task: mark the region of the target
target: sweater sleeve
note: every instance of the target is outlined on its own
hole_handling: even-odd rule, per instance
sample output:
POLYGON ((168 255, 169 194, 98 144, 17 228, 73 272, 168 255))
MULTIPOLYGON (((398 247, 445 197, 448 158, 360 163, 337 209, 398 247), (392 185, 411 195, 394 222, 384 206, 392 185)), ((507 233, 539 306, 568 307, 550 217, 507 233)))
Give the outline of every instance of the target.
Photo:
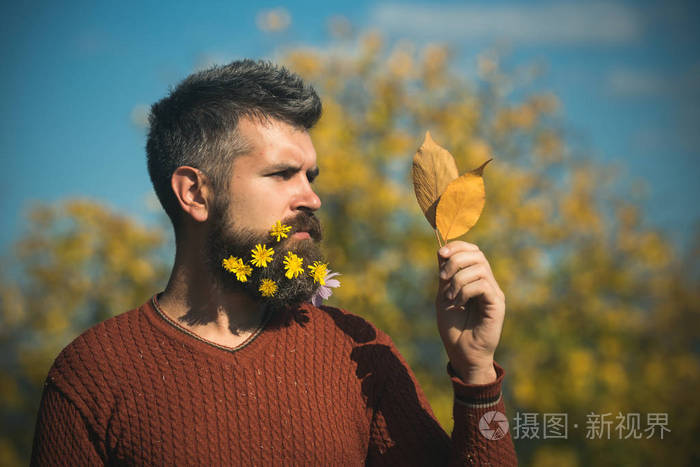
POLYGON ((95 446, 91 439, 90 432, 82 416, 76 407, 52 384, 47 383, 44 389, 35 431, 31 459, 31 466, 52 466, 103 465, 103 461, 99 455, 95 446))
POLYGON ((413 373, 389 337, 379 330, 377 343, 372 345, 371 355, 373 372, 364 383, 372 388, 370 403, 372 415, 367 465, 518 465, 512 440, 506 429, 498 432, 499 427, 504 428, 505 409, 501 396, 501 384, 505 372, 496 364, 497 381, 486 385, 466 385, 452 371, 448 363, 448 373, 451 377, 455 397, 453 404, 454 428, 451 437, 446 434, 437 421, 424 394, 413 373))

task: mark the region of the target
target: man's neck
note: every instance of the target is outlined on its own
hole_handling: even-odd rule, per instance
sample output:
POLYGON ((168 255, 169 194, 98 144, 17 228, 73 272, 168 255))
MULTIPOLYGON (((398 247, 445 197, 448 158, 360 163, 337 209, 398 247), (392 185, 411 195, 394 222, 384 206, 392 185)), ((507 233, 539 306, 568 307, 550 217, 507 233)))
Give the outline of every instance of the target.
POLYGON ((218 287, 215 280, 203 264, 182 264, 177 257, 166 289, 160 296, 158 300, 161 311, 184 328, 204 339, 225 347, 235 347, 243 342, 255 332, 263 320, 264 310, 258 303, 244 293, 225 291, 218 287))

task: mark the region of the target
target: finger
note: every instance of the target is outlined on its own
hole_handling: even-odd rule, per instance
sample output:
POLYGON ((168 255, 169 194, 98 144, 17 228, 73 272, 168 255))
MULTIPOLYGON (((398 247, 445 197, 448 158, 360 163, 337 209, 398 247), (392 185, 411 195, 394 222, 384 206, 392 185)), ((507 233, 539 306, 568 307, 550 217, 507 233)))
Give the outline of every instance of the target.
POLYGON ((461 270, 474 264, 478 264, 480 257, 479 252, 473 251, 469 251, 465 252, 460 252, 453 254, 450 258, 443 261, 440 271, 440 278, 444 280, 450 280, 454 274, 461 270))
POLYGON ((488 297, 494 295, 492 285, 484 279, 479 279, 464 285, 463 285, 453 300, 454 304, 458 306, 464 306, 469 299, 482 295, 488 297))
POLYGON ((438 250, 438 258, 443 257, 441 258, 447 259, 455 253, 462 251, 480 251, 477 245, 462 241, 453 241, 448 243, 438 250))
POLYGON ((437 251, 437 255, 439 270, 442 270, 446 263, 447 263, 451 256, 460 252, 469 251, 479 251, 478 246, 466 242, 460 241, 454 241, 445 245, 437 251))
POLYGON ((475 264, 463 269, 459 270, 452 278, 449 283, 449 287, 446 291, 448 299, 454 298, 463 286, 481 279, 491 282, 489 278, 489 270, 482 264, 475 264))
POLYGON ((440 278, 444 280, 450 280, 455 273, 472 265, 477 264, 483 264, 491 272, 491 268, 483 252, 476 250, 478 251, 467 251, 456 253, 441 264, 440 278))
POLYGON ((457 290, 464 284, 482 278, 489 282, 493 289, 502 300, 506 299, 496 280, 488 261, 480 261, 469 266, 459 271, 451 278, 450 283, 455 290, 457 290), (463 273, 462 271, 467 271, 463 273))

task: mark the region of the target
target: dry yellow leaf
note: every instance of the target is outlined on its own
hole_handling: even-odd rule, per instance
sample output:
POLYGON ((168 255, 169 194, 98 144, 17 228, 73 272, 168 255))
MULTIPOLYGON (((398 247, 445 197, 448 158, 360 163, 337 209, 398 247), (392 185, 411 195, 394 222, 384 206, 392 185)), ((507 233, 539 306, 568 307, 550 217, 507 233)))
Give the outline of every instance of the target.
POLYGON ((458 170, 453 156, 445 149, 440 146, 431 138, 430 133, 426 131, 425 140, 414 156, 412 170, 414 187, 417 200, 431 226, 436 229, 436 208, 441 195, 449 184, 458 177, 458 170))
POLYGON ((448 241, 464 234, 478 221, 485 203, 485 189, 482 175, 484 167, 493 159, 489 159, 478 168, 466 173, 449 184, 441 196, 436 209, 436 226, 444 241, 448 241))

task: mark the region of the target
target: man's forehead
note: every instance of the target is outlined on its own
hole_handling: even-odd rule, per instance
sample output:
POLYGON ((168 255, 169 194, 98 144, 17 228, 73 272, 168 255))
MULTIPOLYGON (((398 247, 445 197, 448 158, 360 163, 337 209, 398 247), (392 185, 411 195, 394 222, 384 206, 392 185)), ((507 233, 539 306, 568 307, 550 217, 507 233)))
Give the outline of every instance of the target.
POLYGON ((281 164, 286 163, 302 165, 316 165, 316 154, 308 132, 278 120, 263 120, 244 118, 239 121, 238 128, 239 137, 245 140, 245 145, 249 150, 237 157, 242 163, 249 164, 253 163, 260 164, 281 164))

